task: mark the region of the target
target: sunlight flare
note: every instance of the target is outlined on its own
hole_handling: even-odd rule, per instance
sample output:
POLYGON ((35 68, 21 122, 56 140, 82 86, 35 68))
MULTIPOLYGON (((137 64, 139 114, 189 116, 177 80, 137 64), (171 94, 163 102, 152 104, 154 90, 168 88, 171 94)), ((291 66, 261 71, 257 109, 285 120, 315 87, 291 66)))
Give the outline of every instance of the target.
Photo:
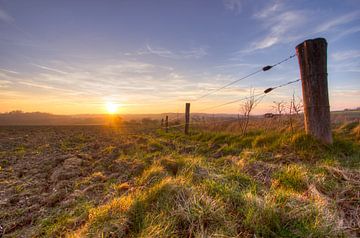
POLYGON ((109 115, 110 114, 114 114, 118 112, 118 107, 119 109, 120 105, 112 102, 107 102, 106 105, 106 109, 109 115))

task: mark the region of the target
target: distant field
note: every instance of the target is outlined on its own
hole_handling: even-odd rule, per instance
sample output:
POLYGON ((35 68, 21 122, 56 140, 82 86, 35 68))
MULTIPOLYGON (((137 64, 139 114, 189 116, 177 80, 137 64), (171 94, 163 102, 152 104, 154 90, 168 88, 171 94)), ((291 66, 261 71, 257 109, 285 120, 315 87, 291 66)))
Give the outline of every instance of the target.
POLYGON ((345 121, 358 120, 360 119, 360 111, 334 111, 336 112, 331 112, 331 115, 332 121, 337 122, 343 122, 345 119, 345 121))
MULTIPOLYGON (((141 121, 145 119, 150 120, 157 120, 158 122, 168 116, 170 121, 178 120, 183 122, 184 118, 184 113, 174 113, 152 114, 133 114, 115 115, 111 116, 102 114, 86 115, 57 115, 37 112, 29 113, 20 112, 14 111, 16 112, 4 113, 0 113, 0 126, 13 125, 108 125, 113 121, 141 121)), ((338 121, 343 122, 360 118, 360 111, 332 111, 331 116, 333 121, 338 121)), ((206 119, 209 120, 215 119, 215 120, 227 118, 237 118, 239 114, 217 114, 195 113, 191 113, 192 120, 206 119)), ((255 115, 251 118, 264 118, 264 115, 255 115)), ((301 118, 302 114, 300 114, 301 118)))
POLYGON ((352 115, 357 114, 355 115, 360 115, 360 110, 350 110, 346 111, 334 111, 330 113, 335 114, 345 114, 352 115))
POLYGON ((287 120, 272 119, 253 121, 246 135, 240 135, 237 129, 238 122, 211 122, 192 126, 190 135, 185 136, 181 129, 172 129, 167 133, 160 129, 149 130, 159 123, 151 121, 149 125, 137 124, 129 129, 103 126, 0 126, 0 224, 4 229, 4 237, 255 237, 360 237, 360 127, 357 121, 334 124, 334 144, 327 147, 302 132, 301 120, 290 131, 287 120))

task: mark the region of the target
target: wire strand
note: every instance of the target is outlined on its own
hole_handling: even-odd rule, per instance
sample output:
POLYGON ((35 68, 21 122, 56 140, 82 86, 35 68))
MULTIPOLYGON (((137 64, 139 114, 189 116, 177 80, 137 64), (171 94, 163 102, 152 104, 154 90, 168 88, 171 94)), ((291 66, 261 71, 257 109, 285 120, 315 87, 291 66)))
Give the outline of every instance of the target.
POLYGON ((212 90, 209 92, 204 94, 197 98, 191 101, 197 101, 208 96, 213 94, 238 82, 245 79, 250 77, 263 71, 265 72, 295 57, 297 55, 295 54, 292 55, 272 65, 268 65, 247 75, 222 86, 219 88, 212 90))
POLYGON ((218 105, 206 108, 199 111, 197 112, 201 112, 212 109, 225 106, 231 104, 245 100, 249 99, 253 97, 262 96, 260 95, 266 94, 262 92, 262 93, 257 94, 250 96, 238 99, 231 101, 218 105))
POLYGON ((259 70, 258 70, 243 77, 229 83, 221 87, 211 91, 210 92, 203 95, 192 101, 197 101, 208 96, 213 94, 221 90, 238 82, 242 80, 250 77, 262 71, 262 69, 261 69, 259 70))
POLYGON ((300 79, 296 79, 298 80, 295 80, 282 84, 269 88, 265 90, 263 91, 265 92, 260 93, 250 96, 238 99, 231 101, 218 105, 206 108, 196 112, 202 112, 211 109, 213 109, 221 107, 238 102, 252 98, 256 98, 255 100, 257 100, 262 96, 264 96, 270 92, 278 88, 280 88, 297 82, 301 80, 300 79), (259 98, 257 98, 258 96, 259 98))

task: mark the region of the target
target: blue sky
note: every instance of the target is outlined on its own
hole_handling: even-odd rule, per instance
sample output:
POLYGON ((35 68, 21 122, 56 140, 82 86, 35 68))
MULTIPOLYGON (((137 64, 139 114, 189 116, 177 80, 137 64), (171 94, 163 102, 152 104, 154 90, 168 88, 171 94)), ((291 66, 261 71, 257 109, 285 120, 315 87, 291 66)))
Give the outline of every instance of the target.
MULTIPOLYGON (((19 109, 26 111, 43 111, 62 114, 103 113, 105 109, 104 105, 109 101, 121 104, 123 113, 182 112, 185 102, 193 100, 199 96, 269 64, 273 64, 295 53, 295 46, 305 40, 324 36, 328 42, 328 63, 330 102, 332 110, 360 106, 360 0, 302 0, 294 1, 286 0, 260 1, 242 0, 170 0, 74 1, 0 0, 0 112, 19 109)), ((191 103, 194 112, 210 105, 215 105, 247 96, 251 87, 260 92, 269 87, 299 78, 298 62, 295 58, 271 70, 252 77, 202 100, 191 103)), ((272 101, 288 101, 293 92, 301 98, 301 88, 299 83, 275 91, 266 97, 258 107, 256 113, 271 111, 272 101)), ((239 104, 233 104, 210 112, 239 112, 239 104)))

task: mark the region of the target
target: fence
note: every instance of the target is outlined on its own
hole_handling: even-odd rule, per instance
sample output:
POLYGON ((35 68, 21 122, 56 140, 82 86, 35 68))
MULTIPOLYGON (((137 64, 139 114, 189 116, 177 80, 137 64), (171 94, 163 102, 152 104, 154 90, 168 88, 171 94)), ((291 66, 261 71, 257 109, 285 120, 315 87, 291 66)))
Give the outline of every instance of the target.
MULTIPOLYGON (((323 38, 317 38, 304 41, 296 47, 296 53, 291 55, 272 65, 268 65, 235 80, 220 87, 209 91, 199 96, 195 99, 185 103, 185 119, 183 124, 169 126, 169 122, 177 119, 170 120, 166 114, 165 123, 162 119, 162 125, 167 133, 170 128, 184 128, 184 133, 188 135, 191 126, 202 122, 190 123, 190 102, 195 103, 239 82, 262 72, 266 72, 284 63, 297 56, 299 64, 301 78, 286 82, 266 89, 262 92, 246 97, 233 100, 217 105, 198 110, 197 112, 202 112, 222 107, 228 105, 251 99, 255 100, 256 104, 259 104, 265 96, 279 88, 285 87, 291 84, 301 81, 304 107, 304 121, 306 133, 312 135, 325 143, 332 143, 332 137, 330 123, 330 109, 328 96, 327 75, 327 41, 323 38)), ((159 129, 156 127, 148 129, 159 129)))

